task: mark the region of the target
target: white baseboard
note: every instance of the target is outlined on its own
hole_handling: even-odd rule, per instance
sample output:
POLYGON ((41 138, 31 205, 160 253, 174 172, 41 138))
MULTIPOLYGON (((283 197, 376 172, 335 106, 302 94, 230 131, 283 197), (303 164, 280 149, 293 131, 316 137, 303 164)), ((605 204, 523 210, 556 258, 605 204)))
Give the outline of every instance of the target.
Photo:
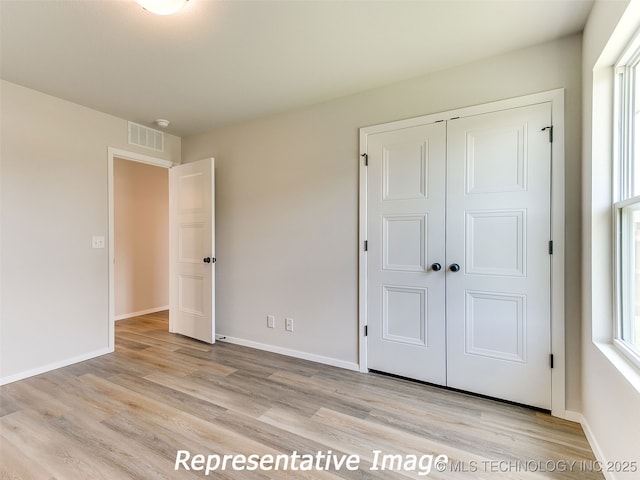
POLYGON ((126 319, 143 315, 169 310, 169 305, 166 306, 158 307, 130 313, 122 314, 114 317, 114 321, 117 321, 126 319))
POLYGON ((558 416, 564 419, 570 421, 582 424, 584 423, 584 418, 582 414, 578 412, 567 410, 565 410, 563 415, 558 416))
POLYGON ((12 375, 7 376, 0 378, 0 385, 4 385, 27 378, 60 368, 97 357, 112 352, 107 348, 106 348, 56 362, 52 363, 12 375))
MULTIPOLYGON (((574 421, 581 424, 582 427, 588 442, 598 462, 603 465, 607 465, 607 460, 602 451, 585 417, 581 413, 570 411, 565 411, 565 416, 563 417, 567 420, 574 421)), ((603 468, 602 473, 606 480, 616 480, 616 476, 614 472, 607 471, 603 468)))
POLYGON ((360 371, 358 363, 349 362, 329 357, 271 345, 234 337, 230 337, 223 334, 216 334, 216 340, 230 343, 270 352, 301 359, 354 371, 360 371))

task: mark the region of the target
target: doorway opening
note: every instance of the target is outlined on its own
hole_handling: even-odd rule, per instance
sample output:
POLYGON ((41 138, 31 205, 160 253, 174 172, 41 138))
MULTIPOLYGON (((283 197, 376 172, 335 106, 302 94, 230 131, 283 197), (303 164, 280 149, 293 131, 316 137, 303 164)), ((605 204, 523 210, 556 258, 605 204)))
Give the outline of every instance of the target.
POLYGON ((115 321, 150 313, 168 310, 169 300, 169 195, 168 169, 173 165, 170 161, 135 153, 109 148, 108 157, 109 237, 109 314, 108 320, 109 350, 115 351, 115 321))
POLYGON ((115 158, 114 165, 114 202, 115 292, 115 321, 169 309, 169 203, 168 174, 167 170, 156 166, 115 158))

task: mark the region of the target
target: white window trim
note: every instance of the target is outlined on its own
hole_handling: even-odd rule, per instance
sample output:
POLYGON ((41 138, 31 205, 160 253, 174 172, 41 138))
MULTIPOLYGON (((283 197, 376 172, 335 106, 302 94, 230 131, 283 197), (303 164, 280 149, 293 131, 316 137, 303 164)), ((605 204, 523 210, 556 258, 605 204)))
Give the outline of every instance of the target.
POLYGON ((614 66, 621 60, 621 54, 632 41, 640 26, 640 0, 629 3, 593 64, 592 75, 593 83, 586 99, 591 109, 589 118, 585 118, 585 131, 590 133, 589 145, 585 145, 586 161, 586 183, 582 186, 586 194, 583 205, 585 209, 583 244, 585 254, 583 261, 584 286, 583 291, 583 327, 589 330, 586 334, 597 349, 635 390, 640 394, 640 369, 614 344, 616 306, 614 285, 615 259, 615 213, 612 205, 617 193, 612 191, 616 184, 612 175, 617 175, 614 158, 617 146, 614 141, 614 129, 605 127, 614 124, 615 74, 614 66))
POLYGON ((640 63, 640 32, 637 32, 632 40, 624 47, 623 52, 614 67, 614 107, 615 111, 613 126, 614 149, 613 154, 613 168, 612 203, 614 224, 612 230, 613 234, 614 296, 614 320, 612 344, 625 359, 631 362, 631 366, 640 371, 640 355, 622 337, 623 331, 622 326, 623 318, 630 313, 625 311, 622 299, 624 294, 622 280, 627 274, 628 265, 624 265, 622 261, 623 257, 628 258, 630 252, 623 251, 621 243, 624 225, 622 216, 624 208, 640 203, 640 196, 630 197, 632 190, 632 178, 631 163, 630 158, 634 151, 635 138, 634 134, 635 110, 636 81, 635 76, 637 67, 640 63))
POLYGON ((631 313, 625 310, 625 306, 622 301, 623 291, 622 278, 629 276, 628 270, 631 266, 623 264, 622 260, 626 253, 627 259, 630 255, 631 246, 627 245, 625 251, 622 250, 621 240, 624 234, 624 222, 622 216, 624 208, 637 204, 640 210, 640 196, 636 196, 625 200, 615 203, 614 208, 615 222, 616 220, 614 246, 616 275, 614 276, 615 282, 615 292, 616 296, 615 307, 616 308, 613 344, 640 372, 640 356, 637 350, 630 347, 628 343, 622 339, 623 330, 622 326, 623 318, 631 313))

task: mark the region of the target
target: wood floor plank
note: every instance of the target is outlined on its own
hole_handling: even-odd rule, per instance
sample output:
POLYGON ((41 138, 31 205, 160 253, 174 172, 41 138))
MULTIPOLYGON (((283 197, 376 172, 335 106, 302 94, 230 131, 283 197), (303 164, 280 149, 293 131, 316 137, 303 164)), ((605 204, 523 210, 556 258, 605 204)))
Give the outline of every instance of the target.
POLYGON ((539 441, 547 442, 561 448, 567 447, 575 450, 578 455, 583 455, 588 459, 592 458, 592 452, 579 424, 556 418, 536 411, 536 421, 532 422, 530 417, 523 418, 516 415, 507 415, 494 412, 484 412, 480 421, 489 428, 509 431, 516 435, 528 437, 532 442, 539 441))
MULTIPOLYGON (((254 418, 249 417, 232 411, 229 411, 217 418, 218 423, 252 438, 281 452, 316 452, 321 451, 325 452, 330 451, 337 455, 347 455, 350 453, 331 449, 330 445, 323 444, 314 439, 297 435, 282 429, 275 425, 271 425, 254 418)), ((370 473, 365 470, 357 471, 340 470, 332 469, 330 471, 341 478, 350 479, 362 479, 373 478, 370 473)))
MULTIPOLYGON (((482 445, 476 444, 474 453, 470 453, 470 449, 464 444, 459 445, 456 438, 446 442, 442 439, 433 440, 426 436, 419 436, 400 428, 379 424, 373 425, 365 420, 356 419, 322 407, 316 414, 312 420, 342 432, 349 439, 355 439, 370 452, 378 450, 392 454, 400 453, 417 455, 417 456, 427 453, 437 454, 444 453, 453 459, 469 462, 473 461, 480 463, 489 458, 482 449, 482 445)), ((512 473, 506 472, 497 472, 496 478, 522 480, 534 477, 524 472, 512 473)), ((363 452, 363 458, 372 459, 365 457, 363 452)))
MULTIPOLYGON (((67 479, 71 480, 117 478, 123 475, 122 470, 115 468, 102 462, 85 449, 87 444, 69 441, 53 426, 51 417, 44 417, 36 411, 24 409, 19 412, 3 417, 0 421, 1 433, 2 437, 10 440, 24 455, 37 462, 52 476, 59 479, 67 479)), ((3 472, 5 467, 3 463, 3 472)))
MULTIPOLYGON (((211 359, 211 356, 206 356, 192 355, 185 352, 185 349, 180 349, 175 351, 174 351, 171 357, 172 362, 177 362, 182 365, 188 366, 192 372, 198 371, 221 377, 225 377, 239 370, 235 367, 218 363, 211 359), (198 368, 193 369, 194 366, 198 368)), ((151 347, 146 350, 151 353, 157 351, 155 348, 151 347)))
POLYGON ((208 421, 213 421, 227 410, 215 404, 170 388, 164 386, 146 379, 129 375, 117 375, 108 379, 118 385, 126 388, 176 409, 199 417, 208 421))
POLYGON ((10 392, 8 388, 4 390, 0 391, 0 417, 12 413, 21 409, 21 404, 10 392))
POLYGON ((132 327, 129 331, 119 332, 117 345, 126 346, 131 345, 135 345, 135 349, 146 348, 153 346, 169 351, 176 351, 183 347, 172 342, 163 341, 145 334, 146 333, 136 333, 132 327))
POLYGON ((133 350, 122 346, 117 350, 127 358, 136 360, 152 366, 154 371, 169 372, 173 374, 181 374, 185 375, 192 372, 197 369, 197 366, 191 365, 174 358, 169 358, 166 351, 160 351, 155 347, 151 347, 141 350, 133 350))
POLYGON ((85 415, 92 417, 94 421, 98 422, 116 413, 122 409, 122 406, 108 400, 95 395, 95 391, 86 387, 79 378, 66 372, 63 368, 45 375, 41 375, 30 379, 34 388, 42 392, 46 392, 48 397, 60 402, 65 405, 69 406, 69 408, 60 412, 61 415, 71 410, 78 410, 84 412, 85 415))
POLYGON ((176 334, 167 335, 167 331, 153 330, 145 331, 144 335, 154 339, 161 340, 179 347, 186 347, 204 352, 208 352, 211 350, 211 346, 205 343, 198 341, 176 334))
POLYGON ((12 441, 0 434, 0 465, 2 465, 2 474, 1 478, 4 480, 29 480, 33 479, 52 480, 56 479, 44 466, 40 464, 37 458, 31 458, 20 448, 14 445, 12 441))
POLYGON ((82 414, 78 415, 74 412, 60 417, 52 421, 52 428, 64 435, 66 441, 82 445, 80 448, 86 452, 98 472, 106 472, 108 468, 115 472, 104 476, 108 478, 131 478, 140 479, 151 478, 178 479, 184 476, 171 468, 173 461, 173 455, 165 455, 150 448, 146 444, 136 441, 110 429, 104 422, 96 423, 87 420, 82 414), (127 442, 122 441, 127 438, 127 442))
POLYGON ((40 412, 43 416, 50 417, 59 415, 73 408, 72 405, 66 404, 61 401, 47 392, 43 392, 33 385, 36 379, 32 378, 24 381, 13 383, 3 387, 3 395, 11 399, 14 404, 23 405, 29 405, 30 409, 40 412))
POLYGON ((587 466, 595 459, 580 426, 535 410, 379 374, 365 374, 221 342, 211 345, 169 333, 166 311, 116 322, 116 352, 0 387, 0 476, 1 480, 148 479, 204 478, 204 472, 174 467, 178 450, 188 450, 192 455, 235 456, 239 455, 278 456, 332 454, 338 457, 356 455, 360 463, 355 471, 332 466, 308 471, 219 468, 208 477, 220 479, 399 480, 410 478, 430 478, 446 480, 602 480, 602 474, 581 469, 561 471, 523 469, 525 462, 564 462, 587 466), (446 454, 450 459, 443 471, 432 469, 426 477, 410 461, 430 455, 446 454), (381 461, 392 462, 380 470, 381 461))
POLYGON ((172 389, 177 390, 205 401, 209 401, 221 407, 254 416, 258 416, 269 409, 269 405, 255 400, 249 395, 241 394, 221 388, 211 389, 207 382, 189 377, 179 377, 158 372, 145 377, 146 379, 172 389))
MULTIPOLYGON (((389 478, 399 479, 407 477, 403 472, 386 471, 381 477, 377 477, 371 470, 374 451, 389 445, 376 436, 376 432, 372 432, 364 437, 353 436, 351 432, 346 432, 335 425, 329 425, 323 422, 318 422, 315 416, 311 420, 303 416, 297 415, 293 412, 277 408, 273 408, 260 417, 261 421, 275 428, 281 428, 290 434, 305 438, 311 438, 335 451, 342 451, 357 455, 361 459, 362 471, 373 475, 373 478, 389 478)), ((399 453, 394 443, 393 448, 385 451, 389 453, 399 453)))

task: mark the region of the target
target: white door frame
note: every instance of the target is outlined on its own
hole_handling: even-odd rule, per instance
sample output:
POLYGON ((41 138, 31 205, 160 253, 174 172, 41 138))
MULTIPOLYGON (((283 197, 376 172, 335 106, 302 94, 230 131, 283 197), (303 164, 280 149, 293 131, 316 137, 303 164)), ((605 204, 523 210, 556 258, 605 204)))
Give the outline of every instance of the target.
POLYGON ((109 352, 113 352, 115 348, 115 248, 114 241, 115 211, 114 204, 115 200, 114 183, 114 160, 117 158, 169 169, 175 164, 173 162, 166 160, 142 154, 127 151, 111 147, 108 147, 108 274, 109 278, 108 285, 108 348, 109 352))
POLYGON ((554 367, 551 372, 552 415, 566 419, 565 388, 565 277, 564 273, 565 245, 565 213, 564 196, 565 192, 564 101, 564 88, 515 98, 514 98, 377 125, 361 128, 360 133, 359 239, 359 363, 361 372, 367 372, 367 354, 365 330, 367 323, 367 254, 364 249, 364 243, 367 239, 367 170, 364 156, 367 152, 367 137, 372 134, 460 117, 476 115, 541 103, 551 102, 553 131, 551 181, 551 235, 554 248, 551 257, 551 346, 554 357, 554 367))

